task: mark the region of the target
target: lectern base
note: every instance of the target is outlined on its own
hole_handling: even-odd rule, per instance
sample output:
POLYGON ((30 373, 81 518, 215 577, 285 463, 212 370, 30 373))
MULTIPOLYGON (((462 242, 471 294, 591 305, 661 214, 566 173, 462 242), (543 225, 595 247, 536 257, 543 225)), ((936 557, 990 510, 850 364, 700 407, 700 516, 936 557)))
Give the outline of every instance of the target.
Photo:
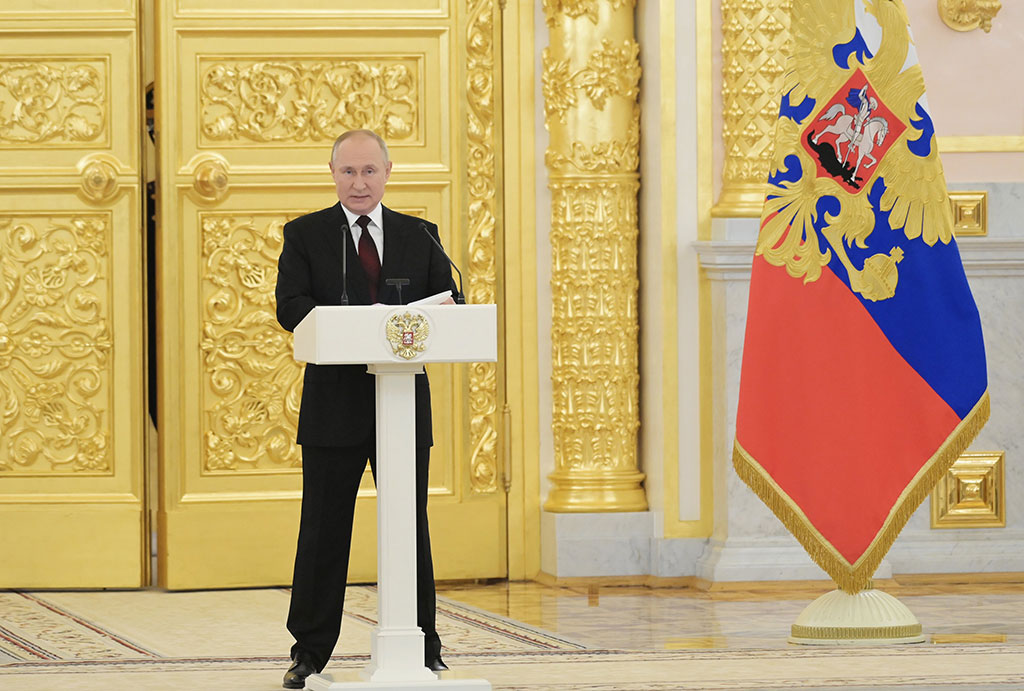
POLYGON ((432 681, 374 682, 359 678, 359 672, 355 670, 348 674, 339 674, 337 679, 332 674, 317 674, 307 677, 305 691, 384 691, 414 689, 437 691, 491 691, 492 687, 488 681, 481 679, 458 678, 458 672, 443 672, 441 678, 432 681))

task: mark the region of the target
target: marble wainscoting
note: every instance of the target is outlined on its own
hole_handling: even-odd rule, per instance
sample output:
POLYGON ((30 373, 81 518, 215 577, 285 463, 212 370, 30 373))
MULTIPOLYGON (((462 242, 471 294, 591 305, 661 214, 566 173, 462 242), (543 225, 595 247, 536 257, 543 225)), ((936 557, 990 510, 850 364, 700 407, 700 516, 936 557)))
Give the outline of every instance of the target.
MULTIPOLYGON (((964 530, 931 529, 929 500, 922 503, 878 570, 875 578, 887 578, 895 574, 930 574, 1024 572, 1024 464, 1020 463, 1024 434, 1019 424, 1024 407, 1024 228, 1006 220, 1024 217, 1024 195, 1017 194, 1021 186, 990 191, 990 219, 995 208, 1000 232, 996 236, 960 238, 958 242, 970 284, 981 314, 986 343, 993 416, 972 447, 971 451, 1006 451, 1006 527, 964 530)), ((764 505, 734 473, 731 460, 750 271, 758 223, 754 219, 721 220, 715 235, 725 240, 696 243, 699 261, 711 285, 714 411, 715 515, 714 534, 694 567, 696 577, 711 582, 791 580, 827 578, 764 505)))
POLYGON ((708 542, 706 538, 683 539, 665 539, 661 528, 664 524, 663 514, 658 511, 603 513, 553 513, 544 511, 541 516, 541 571, 549 576, 559 578, 629 578, 636 577, 677 578, 695 575, 695 564, 708 542))

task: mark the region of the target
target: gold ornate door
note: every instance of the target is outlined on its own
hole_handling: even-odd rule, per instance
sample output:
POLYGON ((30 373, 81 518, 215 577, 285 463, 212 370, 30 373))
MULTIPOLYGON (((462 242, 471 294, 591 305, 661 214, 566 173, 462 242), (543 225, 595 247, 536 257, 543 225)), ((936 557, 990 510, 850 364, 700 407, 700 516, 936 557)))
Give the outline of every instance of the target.
POLYGON ((0 260, 0 550, 0 587, 135 587, 148 583, 143 444, 144 416, 144 306, 140 154, 142 100, 140 96, 138 15, 135 0, 5 0, 0 7, 0 260))
MULTIPOLYGON (((498 164, 498 12, 495 0, 292 0, 285 5, 272 0, 159 0, 157 4, 157 73, 159 352, 161 505, 159 510, 160 584, 173 589, 290 583, 298 520, 301 457, 294 441, 302 371, 291 357, 292 337, 278 327, 274 314, 274 285, 283 224, 290 218, 337 202, 327 165, 333 138, 349 128, 370 127, 388 139, 394 169, 385 200, 391 207, 438 221, 442 238, 466 276, 468 302, 497 302, 498 164)), ((430 516, 436 574, 439 579, 501 577, 507 573, 505 493, 499 475, 498 416, 501 378, 496 365, 430 367, 436 441, 432 456, 430 516)), ((350 578, 374 580, 376 532, 374 494, 368 470, 358 503, 350 578)))

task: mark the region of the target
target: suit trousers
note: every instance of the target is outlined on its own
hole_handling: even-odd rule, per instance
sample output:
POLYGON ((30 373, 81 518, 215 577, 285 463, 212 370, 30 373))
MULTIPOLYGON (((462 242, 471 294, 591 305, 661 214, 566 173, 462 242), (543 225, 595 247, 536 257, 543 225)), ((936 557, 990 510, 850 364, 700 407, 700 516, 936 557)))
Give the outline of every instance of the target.
MULTIPOLYGON (((293 660, 301 651, 310 657, 318 671, 326 667, 339 637, 347 579, 354 511, 359 484, 368 459, 376 481, 375 439, 353 447, 302 447, 303 471, 303 489, 300 524, 287 626, 296 641, 291 650, 293 660)), ((427 495, 430 446, 416 448, 417 623, 425 634, 425 658, 431 659, 440 655, 441 643, 436 630, 436 602, 427 513, 427 495)))

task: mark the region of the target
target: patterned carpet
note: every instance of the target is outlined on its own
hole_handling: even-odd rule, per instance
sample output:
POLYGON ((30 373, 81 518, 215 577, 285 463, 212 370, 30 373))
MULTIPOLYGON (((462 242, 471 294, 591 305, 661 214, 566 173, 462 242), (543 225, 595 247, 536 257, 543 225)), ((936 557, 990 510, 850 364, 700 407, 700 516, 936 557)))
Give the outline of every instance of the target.
MULTIPOLYGON (((281 589, 218 592, 172 593, 153 591, 99 592, 0 592, 0 689, 31 688, 62 689, 139 689, 156 691, 213 687, 220 689, 278 689, 290 640, 282 627, 288 594, 281 589)), ((591 648, 573 640, 444 598, 439 601, 438 626, 445 643, 445 658, 459 675, 489 679, 495 689, 566 691, 829 688, 970 689, 1024 689, 1024 648, 1013 644, 925 645, 882 648, 808 648, 626 651, 591 648)), ((369 632, 375 623, 376 593, 373 587, 350 588, 342 639, 327 671, 342 675, 360 670, 369 660, 369 632)))

